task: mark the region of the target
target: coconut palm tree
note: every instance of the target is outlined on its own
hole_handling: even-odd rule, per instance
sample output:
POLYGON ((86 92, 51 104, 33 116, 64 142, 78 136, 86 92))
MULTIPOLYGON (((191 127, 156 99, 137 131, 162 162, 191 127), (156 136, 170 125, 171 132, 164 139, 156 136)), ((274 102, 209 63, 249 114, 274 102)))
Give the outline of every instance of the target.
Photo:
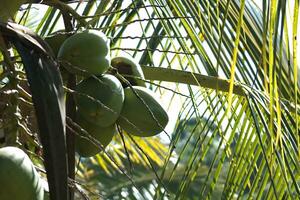
MULTIPOLYGON (((300 195, 300 140, 299 75, 298 25, 299 1, 215 0, 174 0, 170 1, 154 0, 120 0, 69 1, 45 0, 38 4, 24 4, 14 18, 15 23, 0 23, 1 65, 0 84, 1 142, 5 145, 18 145, 27 151, 42 172, 46 172, 51 199, 159 199, 297 199, 300 195), (111 57, 126 54, 132 56, 141 65, 145 78, 141 80, 159 96, 161 104, 169 113, 169 123, 163 132, 156 136, 144 138, 132 136, 121 129, 107 148, 92 158, 80 158, 74 151, 74 132, 75 106, 73 99, 74 87, 80 78, 67 72, 56 56, 57 49, 46 42, 50 36, 61 35, 66 38, 83 29, 94 29, 102 31, 110 40, 111 57)), ((99 144, 87 133, 83 133, 92 143, 99 144)))

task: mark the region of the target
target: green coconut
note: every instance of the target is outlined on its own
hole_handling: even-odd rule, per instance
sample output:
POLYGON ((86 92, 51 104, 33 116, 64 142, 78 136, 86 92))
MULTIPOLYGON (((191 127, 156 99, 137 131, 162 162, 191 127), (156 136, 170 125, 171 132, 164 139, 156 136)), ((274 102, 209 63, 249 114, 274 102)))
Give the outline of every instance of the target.
POLYGON ((78 84, 75 89, 79 94, 75 94, 75 99, 78 109, 84 118, 91 123, 95 123, 100 126, 105 127, 110 126, 115 123, 121 112, 124 100, 124 91, 122 86, 120 82, 117 78, 112 75, 104 75, 97 78, 91 77, 85 79, 78 84), (94 98, 92 99, 88 97, 94 98))
MULTIPOLYGON (((111 63, 112 67, 116 68, 121 75, 124 75, 125 79, 130 82, 131 85, 134 86, 141 86, 146 87, 146 86, 145 82, 140 79, 145 79, 144 76, 141 66, 134 60, 134 58, 127 56, 129 57, 121 56, 117 56, 119 57, 114 57, 111 61, 111 63), (132 76, 134 77, 129 77, 128 75, 132 76)), ((126 83, 122 83, 123 87, 127 87, 128 86, 126 83)))
POLYGON ((133 86, 134 91, 130 88, 124 88, 125 97, 124 104, 122 110, 121 115, 118 119, 117 122, 121 127, 124 130, 128 133, 138 136, 143 137, 153 136, 163 131, 166 126, 168 122, 168 114, 160 104, 158 100, 156 100, 155 95, 152 91, 146 88, 138 86, 133 86), (133 92, 136 91, 137 95, 133 92))
MULTIPOLYGON (((102 127, 88 121, 78 113, 77 120, 77 124, 86 131, 103 146, 104 149, 111 141, 112 141, 113 137, 117 130, 116 129, 116 125, 114 124, 108 127, 102 127)), ((76 135, 75 142, 75 148, 79 155, 83 157, 90 157, 95 155, 99 153, 102 149, 94 143, 83 137, 76 135)), ((84 136, 85 135, 82 131, 82 135, 84 136)))
POLYGON ((42 200, 44 197, 44 189, 40 177, 30 159, 25 153, 25 152, 18 148, 14 147, 4 147, 0 149, 0 200, 42 200))
POLYGON ((105 35, 102 32, 94 30, 87 30, 82 32, 73 35, 64 41, 60 48, 58 53, 58 57, 62 62, 64 66, 69 72, 82 75, 100 75, 107 71, 110 66, 110 50, 109 41, 105 35))

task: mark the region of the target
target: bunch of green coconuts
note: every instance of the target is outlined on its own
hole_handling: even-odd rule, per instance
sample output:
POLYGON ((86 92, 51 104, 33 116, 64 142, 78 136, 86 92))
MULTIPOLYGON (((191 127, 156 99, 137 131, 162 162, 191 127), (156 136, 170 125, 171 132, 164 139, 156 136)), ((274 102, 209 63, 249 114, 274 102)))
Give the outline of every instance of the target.
MULTIPOLYGON (((140 66, 130 57, 116 57, 111 59, 110 54, 110 47, 109 40, 102 32, 94 30, 84 30, 84 31, 68 36, 59 33, 48 37, 45 40, 52 48, 62 66, 70 72, 82 77, 80 82, 76 84, 74 96, 77 108, 76 119, 76 123, 90 134, 94 138, 100 142, 103 147, 108 146, 117 130, 117 124, 127 133, 137 136, 144 137, 153 136, 163 131, 168 122, 168 115, 155 97, 155 95, 150 89, 146 88, 143 72, 140 66), (123 76, 115 76, 107 72, 112 67, 120 74, 125 75, 125 81, 123 76)), ((100 152, 101 148, 94 144, 84 137, 76 136, 76 140, 75 147, 80 156, 87 157, 93 156, 100 152)))
MULTIPOLYGON (((128 133, 136 136, 145 137, 152 136, 162 132, 168 122, 168 116, 166 112, 155 98, 154 94, 151 90, 147 89, 145 83, 140 79, 144 79, 143 71, 137 63, 131 57, 116 57, 110 60, 110 52, 109 41, 104 34, 98 31, 88 30, 69 36, 58 34, 45 38, 48 43, 64 66, 70 72, 80 75, 81 80, 76 86, 75 98, 77 106, 77 115, 76 122, 94 138, 100 142, 104 148, 108 145, 117 131, 116 124, 128 133), (107 70, 112 66, 121 74, 132 76, 120 81, 113 75, 107 73, 107 70), (137 76, 139 79, 132 78, 137 76)), ((41 179, 32 162, 24 151, 16 147, 7 146, 0 149, 0 200, 40 200, 47 199, 41 179)), ((76 136, 76 150, 81 156, 86 157, 94 156, 102 150, 85 138, 76 136)))

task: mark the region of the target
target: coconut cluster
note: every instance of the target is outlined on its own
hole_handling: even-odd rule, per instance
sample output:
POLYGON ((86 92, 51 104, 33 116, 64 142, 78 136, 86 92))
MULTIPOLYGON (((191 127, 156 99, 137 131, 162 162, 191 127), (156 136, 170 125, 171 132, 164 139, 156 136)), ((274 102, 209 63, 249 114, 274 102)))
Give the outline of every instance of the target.
POLYGON ((77 84, 75 88, 74 98, 76 103, 77 111, 76 123, 81 127, 83 132, 87 133, 98 141, 92 142, 90 137, 81 137, 77 135, 75 144, 76 150, 82 157, 89 157, 97 154, 111 142, 113 137, 117 132, 117 126, 121 127, 126 133, 142 137, 147 137, 156 135, 163 131, 168 122, 168 115, 155 96, 154 92, 147 88, 144 80, 144 76, 141 66, 131 57, 126 57, 122 56, 110 58, 110 42, 102 32, 94 30, 86 30, 68 37, 56 34, 45 39, 53 49, 53 52, 57 53, 57 57, 63 67, 70 73, 77 75, 80 80, 77 84), (98 142, 99 142, 103 148, 99 148, 98 142))

